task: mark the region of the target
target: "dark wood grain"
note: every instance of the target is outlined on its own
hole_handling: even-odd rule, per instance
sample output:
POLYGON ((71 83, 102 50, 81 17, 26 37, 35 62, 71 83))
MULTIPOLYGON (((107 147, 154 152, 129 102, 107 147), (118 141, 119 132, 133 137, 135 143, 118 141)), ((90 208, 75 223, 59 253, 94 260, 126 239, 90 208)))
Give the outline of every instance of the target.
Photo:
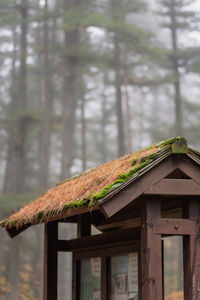
POLYGON ((141 300, 161 300, 163 295, 162 278, 162 254, 161 235, 154 233, 153 222, 157 219, 155 218, 160 218, 160 204, 159 200, 153 200, 149 201, 144 201, 144 202, 141 208, 142 219, 141 236, 141 300))
POLYGON ((44 254, 44 280, 43 295, 43 299, 46 300, 56 300, 57 298, 57 294, 58 262, 57 248, 58 232, 58 223, 56 222, 50 222, 46 224, 45 225, 45 233, 44 254))

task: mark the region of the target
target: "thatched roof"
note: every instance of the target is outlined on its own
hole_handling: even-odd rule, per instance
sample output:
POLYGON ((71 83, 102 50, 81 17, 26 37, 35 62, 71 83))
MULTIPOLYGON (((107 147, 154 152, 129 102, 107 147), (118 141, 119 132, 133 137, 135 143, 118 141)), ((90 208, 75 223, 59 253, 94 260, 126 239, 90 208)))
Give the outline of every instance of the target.
POLYGON ((13 214, 7 219, 1 222, 0 226, 4 227, 8 230, 14 228, 17 230, 36 224, 50 221, 70 216, 77 213, 81 210, 91 210, 97 208, 99 204, 106 200, 113 192, 121 188, 131 179, 136 177, 151 165, 155 161, 166 155, 166 153, 172 153, 173 145, 178 141, 182 143, 187 149, 187 142, 182 138, 178 137, 176 138, 171 138, 134 153, 130 153, 81 174, 77 176, 66 180, 48 191, 32 202, 26 205, 17 212, 13 214))

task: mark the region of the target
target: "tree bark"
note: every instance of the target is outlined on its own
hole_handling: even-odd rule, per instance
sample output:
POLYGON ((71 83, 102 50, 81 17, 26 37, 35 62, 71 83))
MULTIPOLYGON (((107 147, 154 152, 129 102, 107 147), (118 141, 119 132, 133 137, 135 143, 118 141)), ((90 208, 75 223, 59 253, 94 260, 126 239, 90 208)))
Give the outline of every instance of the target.
MULTIPOLYGON (((24 192, 25 166, 25 142, 27 125, 29 120, 27 118, 25 113, 27 98, 26 100, 27 88, 26 80, 27 70, 26 62, 27 58, 27 28, 28 8, 28 4, 27 0, 22 0, 19 6, 19 10, 21 19, 20 27, 19 64, 18 82, 16 83, 17 78, 16 74, 15 45, 13 50, 12 75, 12 83, 14 84, 12 88, 11 93, 10 116, 12 119, 9 130, 9 135, 7 163, 4 184, 4 192, 7 194, 18 194, 24 192)), ((10 291, 10 300, 19 300, 19 271, 20 249, 20 238, 13 240, 13 246, 10 247, 10 252, 9 269, 11 290, 10 291)), ((14 32, 14 46, 15 44, 15 30, 14 32)))

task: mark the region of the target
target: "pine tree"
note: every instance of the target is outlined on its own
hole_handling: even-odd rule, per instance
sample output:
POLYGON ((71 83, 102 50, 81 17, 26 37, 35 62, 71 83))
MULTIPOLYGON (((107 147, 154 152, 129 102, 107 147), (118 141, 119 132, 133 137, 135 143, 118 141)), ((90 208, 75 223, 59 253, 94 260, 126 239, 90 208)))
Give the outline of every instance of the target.
POLYGON ((160 0, 161 11, 158 12, 162 19, 161 23, 162 27, 167 28, 170 34, 170 45, 169 50, 167 47, 167 53, 166 68, 168 68, 172 75, 173 81, 174 98, 175 106, 175 135, 183 135, 183 97, 181 89, 181 68, 186 70, 188 61, 193 55, 197 53, 197 49, 191 47, 183 48, 180 43, 180 37, 182 32, 186 33, 190 31, 194 30, 195 25, 196 21, 196 16, 195 12, 190 9, 190 5, 195 1, 181 0, 160 0))

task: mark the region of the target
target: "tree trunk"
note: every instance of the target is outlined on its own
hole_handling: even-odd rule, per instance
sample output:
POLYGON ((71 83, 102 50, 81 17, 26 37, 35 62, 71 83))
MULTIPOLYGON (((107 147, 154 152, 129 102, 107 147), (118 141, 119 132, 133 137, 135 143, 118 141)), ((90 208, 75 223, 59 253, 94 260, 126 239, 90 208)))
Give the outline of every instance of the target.
POLYGON ((183 128, 182 119, 182 102, 181 98, 180 81, 180 74, 178 69, 179 65, 178 59, 176 55, 178 51, 177 34, 176 20, 175 13, 175 4, 174 0, 171 0, 170 6, 171 20, 171 37, 173 53, 172 56, 172 63, 174 75, 174 84, 175 104, 175 118, 176 122, 175 126, 176 130, 176 136, 180 135, 181 137, 183 128))
MULTIPOLYGON (((16 55, 17 37, 16 28, 13 28, 13 46, 12 61, 11 74, 10 95, 9 116, 14 116, 16 108, 16 104, 15 103, 17 95, 17 84, 16 63, 16 59, 17 53, 16 55)), ((9 133, 8 142, 8 148, 6 162, 6 166, 4 179, 3 192, 6 194, 10 193, 12 189, 12 186, 10 178, 13 168, 13 137, 12 130, 13 123, 11 123, 8 129, 8 135, 9 133)))
POLYGON ((128 152, 129 152, 133 151, 132 144, 132 137, 131 120, 130 103, 129 99, 128 84, 128 78, 127 61, 127 49, 125 41, 124 43, 123 60, 124 78, 124 94, 126 106, 126 121, 127 127, 126 125, 127 131, 128 148, 128 152))
MULTIPOLYGON (((74 151, 74 142, 75 120, 75 115, 77 104, 77 92, 76 94, 77 86, 77 75, 78 77, 77 69, 78 59, 75 52, 78 48, 79 40, 79 33, 77 29, 71 31, 67 30, 65 32, 65 41, 66 49, 70 49, 70 53, 65 55, 64 62, 65 67, 64 86, 63 112, 63 122, 62 129, 63 127, 62 138, 62 151, 61 174, 61 178, 62 180, 70 177, 71 173, 71 167, 73 159, 74 151)), ((78 6, 80 1, 78 0, 74 0, 73 6, 78 6)))
MULTIPOLYGON (((4 184, 4 192, 8 194, 13 194, 15 195, 23 192, 24 188, 25 170, 25 143, 26 131, 28 119, 24 113, 26 109, 26 91, 27 93, 26 78, 27 69, 26 65, 27 53, 27 27, 28 5, 27 0, 22 0, 19 6, 19 8, 21 19, 20 29, 19 61, 18 88, 15 88, 16 72, 15 67, 16 63, 15 58, 15 48, 14 53, 12 69, 12 82, 15 85, 12 87, 11 98, 10 111, 12 119, 11 127, 9 129, 9 138, 7 162, 4 184)), ((13 246, 10 247, 10 258, 9 263, 10 283, 11 287, 10 294, 10 300, 19 300, 19 271, 20 239, 16 238, 13 242, 13 246)))
MULTIPOLYGON (((120 62, 121 58, 119 37, 117 32, 115 30, 114 35, 114 41, 113 39, 114 45, 114 63, 115 81, 114 86, 115 84, 116 103, 117 123, 117 129, 118 149, 118 156, 125 154, 125 143, 124 130, 123 113, 122 100, 121 83, 120 72, 121 66, 120 62)), ((119 2, 115 3, 115 1, 111 0, 111 9, 115 10, 117 4, 119 8, 120 7, 120 3, 119 2)), ((114 18, 116 22, 120 22, 120 19, 115 15, 114 14, 114 18)))
POLYGON ((84 94, 82 94, 81 101, 81 138, 82 144, 81 142, 82 162, 82 171, 85 171, 86 169, 86 128, 85 111, 85 101, 84 94))
POLYGON ((107 78, 105 73, 104 76, 104 89, 102 94, 101 111, 101 149, 100 147, 101 155, 101 162, 104 163, 105 163, 107 159, 106 146, 107 141, 106 134, 107 115, 106 111, 106 107, 107 99, 106 95, 104 91, 106 86, 107 78))
POLYGON ((41 189, 47 190, 48 186, 49 167, 50 159, 50 151, 51 129, 51 121, 52 103, 52 99, 50 93, 50 86, 51 84, 49 62, 49 39, 48 16, 48 0, 45 0, 44 17, 44 23, 43 27, 44 37, 44 95, 43 112, 43 116, 41 129, 40 150, 39 152, 40 172, 39 180, 41 189))

